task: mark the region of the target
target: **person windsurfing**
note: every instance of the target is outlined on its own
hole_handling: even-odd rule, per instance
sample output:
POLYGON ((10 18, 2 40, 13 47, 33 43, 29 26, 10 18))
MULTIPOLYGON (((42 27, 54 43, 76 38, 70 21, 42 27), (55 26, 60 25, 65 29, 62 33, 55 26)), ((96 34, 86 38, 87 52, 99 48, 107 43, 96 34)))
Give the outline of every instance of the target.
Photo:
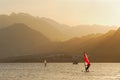
POLYGON ((48 61, 44 60, 45 68, 47 66, 47 62, 48 61))
POLYGON ((89 68, 91 64, 90 65, 90 61, 89 61, 86 53, 84 53, 84 58, 85 70, 87 72, 89 72, 89 68))

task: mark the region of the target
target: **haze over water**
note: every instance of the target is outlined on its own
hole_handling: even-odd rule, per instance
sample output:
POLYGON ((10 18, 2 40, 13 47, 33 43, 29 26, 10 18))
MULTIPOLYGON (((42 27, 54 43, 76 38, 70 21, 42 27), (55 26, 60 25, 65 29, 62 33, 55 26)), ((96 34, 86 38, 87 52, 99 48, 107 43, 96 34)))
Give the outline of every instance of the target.
POLYGON ((1 63, 0 66, 0 80, 120 80, 120 63, 92 63, 91 67, 90 68, 90 72, 83 72, 84 68, 84 64, 82 63, 77 64, 79 65, 74 65, 71 63, 48 63, 47 67, 45 67, 43 63, 1 63))

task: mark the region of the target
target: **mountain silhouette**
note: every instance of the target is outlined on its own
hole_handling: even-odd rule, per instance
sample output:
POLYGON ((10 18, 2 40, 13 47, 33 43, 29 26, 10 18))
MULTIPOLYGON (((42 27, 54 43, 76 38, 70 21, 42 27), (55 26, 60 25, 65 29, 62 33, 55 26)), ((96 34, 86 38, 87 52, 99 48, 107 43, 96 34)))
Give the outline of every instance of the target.
POLYGON ((0 15, 0 28, 6 27, 13 24, 18 23, 23 23, 30 27, 31 28, 41 32, 43 34, 51 40, 54 41, 63 41, 68 40, 75 37, 79 37, 87 35, 94 33, 96 34, 97 33, 104 33, 112 29, 116 29, 115 25, 114 27, 99 25, 87 25, 71 26, 73 27, 63 24, 61 24, 51 19, 43 17, 39 18, 41 17, 35 17, 29 14, 25 13, 21 13, 15 14, 17 13, 12 13, 9 15, 0 15))
POLYGON ((17 23, 21 23, 25 24, 31 28, 41 32, 43 34, 50 39, 54 41, 60 41, 64 39, 65 38, 65 34, 63 34, 63 33, 59 31, 60 30, 56 28, 56 27, 49 23, 45 20, 43 18, 35 17, 32 16, 28 14, 24 13, 20 13, 16 14, 17 13, 13 13, 9 15, 0 15, 0 28, 9 26, 10 25, 17 23))
POLYGON ((65 42, 63 46, 64 50, 64 52, 72 56, 77 54, 81 55, 85 52, 87 52, 89 54, 91 61, 96 62, 119 62, 120 60, 119 55, 120 57, 120 42, 119 44, 120 38, 120 29, 116 30, 117 31, 112 30, 110 31, 105 34, 93 34, 79 38, 75 38, 71 40, 65 42))
POLYGON ((106 35, 109 34, 109 36, 106 36, 106 39, 102 40, 99 44, 92 49, 91 52, 94 52, 94 56, 95 55, 99 56, 99 58, 103 59, 101 60, 100 61, 104 60, 103 61, 119 62, 120 60, 119 55, 120 57, 120 52, 119 47, 120 49, 120 42, 119 44, 120 39, 119 35, 120 37, 120 29, 116 30, 118 31, 114 31, 106 34, 106 35), (98 54, 95 54, 96 53, 98 54))
POLYGON ((40 62, 44 59, 46 59, 51 62, 69 62, 73 61, 73 57, 78 55, 80 63, 82 61, 83 61, 82 57, 84 52, 86 52, 88 55, 90 59, 90 61, 95 62, 119 62, 120 60, 119 55, 120 57, 120 49, 119 51, 120 46, 119 42, 120 40, 119 35, 120 37, 120 29, 116 30, 112 30, 104 34, 93 34, 81 37, 82 38, 74 38, 67 41, 61 42, 52 42, 44 36, 39 32, 32 29, 23 24, 16 24, 9 27, 2 29, 1 28, 0 34, 1 32, 2 36, 0 35, 1 40, 0 42, 1 46, 0 47, 1 53, 1 57, 0 61, 3 62, 40 62), (17 26, 19 25, 23 26, 21 27, 17 26), (36 36, 37 35, 39 36, 36 36), (8 37, 5 37, 6 36, 8 37), (30 37, 27 37, 28 36, 30 37))
POLYGON ((87 52, 89 57, 92 62, 120 62, 120 57, 119 59, 120 53, 120 42, 119 44, 120 38, 120 28, 116 30, 116 27, 111 27, 99 25, 81 25, 72 27, 67 25, 61 24, 51 19, 43 17, 41 18, 32 16, 28 14, 24 13, 20 13, 16 14, 17 13, 13 13, 10 15, 0 15, 0 62, 38 62, 43 60, 44 58, 48 61, 59 62, 70 62, 72 61, 74 56, 79 56, 79 61, 83 61, 82 56, 83 56, 83 52, 87 52))
POLYGON ((50 49, 48 48, 51 44, 50 40, 43 35, 43 34, 38 31, 34 30, 30 28, 26 25, 22 23, 18 23, 11 25, 11 26, 0 29, 0 58, 5 58, 13 56, 21 56, 35 54, 46 53, 50 52, 50 49))

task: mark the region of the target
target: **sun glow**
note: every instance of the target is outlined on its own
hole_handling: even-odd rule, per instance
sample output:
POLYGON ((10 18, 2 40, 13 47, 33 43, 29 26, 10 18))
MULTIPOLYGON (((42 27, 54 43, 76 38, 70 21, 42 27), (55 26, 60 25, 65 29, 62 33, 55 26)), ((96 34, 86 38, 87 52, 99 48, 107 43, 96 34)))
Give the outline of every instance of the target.
POLYGON ((120 25, 120 6, 120 0, 0 0, 0 12, 3 14, 7 14, 13 12, 22 12, 29 13, 35 16, 46 17, 53 19, 61 23, 71 25, 88 24, 92 24, 109 25, 120 25))

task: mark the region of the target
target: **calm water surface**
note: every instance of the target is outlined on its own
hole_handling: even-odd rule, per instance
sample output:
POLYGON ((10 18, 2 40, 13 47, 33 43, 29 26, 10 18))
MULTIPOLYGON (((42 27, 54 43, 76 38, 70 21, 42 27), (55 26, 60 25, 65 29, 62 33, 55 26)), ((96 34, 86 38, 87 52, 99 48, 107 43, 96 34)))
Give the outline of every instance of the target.
POLYGON ((79 65, 74 65, 71 63, 48 63, 46 68, 43 63, 0 63, 0 80, 120 80, 120 63, 92 63, 91 67, 90 68, 90 72, 83 72, 84 68, 84 64, 82 63, 77 64, 79 65))

